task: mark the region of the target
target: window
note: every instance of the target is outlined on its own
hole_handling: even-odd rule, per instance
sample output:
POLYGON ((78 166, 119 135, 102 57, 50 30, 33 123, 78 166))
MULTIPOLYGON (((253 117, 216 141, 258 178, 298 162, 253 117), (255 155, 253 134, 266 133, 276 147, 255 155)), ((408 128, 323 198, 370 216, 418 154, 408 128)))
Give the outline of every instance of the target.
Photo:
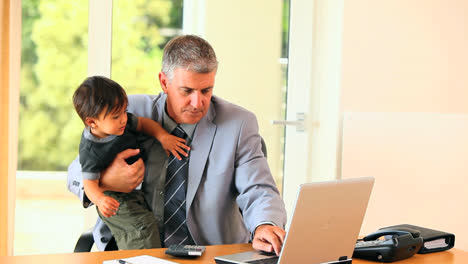
POLYGON ((140 1, 113 1, 112 44, 112 69, 111 78, 121 84, 128 94, 157 94, 160 90, 158 78, 158 74, 161 68, 162 52, 164 46, 170 38, 181 33, 182 29, 182 12, 183 0, 162 0, 140 1))
MULTIPOLYGON (((58 253, 67 253, 72 252, 79 235, 94 225, 95 217, 95 209, 84 210, 77 198, 66 189, 66 170, 71 161, 76 157, 83 124, 74 110, 71 98, 76 87, 87 77, 88 59, 88 16, 89 2, 85 0, 22 0, 22 47, 19 137, 14 255, 58 253)), ((126 88, 128 93, 155 93, 162 49, 168 38, 180 32, 182 17, 182 0, 146 0, 132 1, 114 0, 112 75, 126 88)))
POLYGON ((71 96, 76 86, 86 77, 87 63, 88 1, 84 0, 73 1, 63 0, 22 0, 22 48, 20 100, 18 161, 14 251, 14 255, 68 252, 73 251, 73 241, 83 229, 83 211, 78 201, 66 189, 66 168, 76 155, 82 125, 71 104, 71 96))

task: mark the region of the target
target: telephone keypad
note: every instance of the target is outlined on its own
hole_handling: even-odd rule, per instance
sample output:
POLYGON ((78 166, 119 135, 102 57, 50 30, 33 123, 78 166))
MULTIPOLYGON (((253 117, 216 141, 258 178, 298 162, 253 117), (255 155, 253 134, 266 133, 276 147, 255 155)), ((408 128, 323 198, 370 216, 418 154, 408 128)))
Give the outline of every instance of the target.
POLYGON ((385 242, 387 241, 385 240, 372 240, 370 241, 357 241, 356 244, 355 248, 368 247, 372 246, 376 246, 380 245, 385 242))

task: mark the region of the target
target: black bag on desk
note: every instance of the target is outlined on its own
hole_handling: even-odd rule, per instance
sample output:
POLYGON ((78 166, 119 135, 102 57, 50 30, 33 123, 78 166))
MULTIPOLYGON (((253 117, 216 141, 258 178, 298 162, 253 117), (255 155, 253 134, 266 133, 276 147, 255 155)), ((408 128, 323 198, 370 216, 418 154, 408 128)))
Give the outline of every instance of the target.
POLYGON ((423 240, 423 244, 417 254, 423 254, 444 251, 453 248, 455 243, 455 235, 450 233, 445 232, 431 229, 407 224, 401 224, 403 225, 398 225, 386 227, 381 229, 394 229, 403 230, 407 229, 416 230, 420 232, 420 236, 423 240))

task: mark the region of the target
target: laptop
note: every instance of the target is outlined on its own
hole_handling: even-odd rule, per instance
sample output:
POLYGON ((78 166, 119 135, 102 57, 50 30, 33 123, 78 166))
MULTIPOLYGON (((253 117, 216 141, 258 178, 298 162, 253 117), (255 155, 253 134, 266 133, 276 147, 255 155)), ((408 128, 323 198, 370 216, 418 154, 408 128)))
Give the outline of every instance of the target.
POLYGON ((273 254, 259 251, 250 251, 236 254, 214 257, 217 264, 265 263, 276 263, 280 264, 303 263, 317 264, 322 263, 351 263, 351 259, 368 203, 374 181, 372 177, 359 178, 302 184, 299 188, 291 221, 284 241, 282 250, 279 257, 273 254))

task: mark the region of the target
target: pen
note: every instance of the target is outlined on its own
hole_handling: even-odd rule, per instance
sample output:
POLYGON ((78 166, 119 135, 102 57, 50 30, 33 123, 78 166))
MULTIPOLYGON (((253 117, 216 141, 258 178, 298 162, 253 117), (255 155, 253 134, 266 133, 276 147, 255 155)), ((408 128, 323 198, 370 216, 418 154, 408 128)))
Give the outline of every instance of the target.
POLYGON ((117 261, 121 264, 132 264, 132 263, 122 259, 120 259, 117 261))

